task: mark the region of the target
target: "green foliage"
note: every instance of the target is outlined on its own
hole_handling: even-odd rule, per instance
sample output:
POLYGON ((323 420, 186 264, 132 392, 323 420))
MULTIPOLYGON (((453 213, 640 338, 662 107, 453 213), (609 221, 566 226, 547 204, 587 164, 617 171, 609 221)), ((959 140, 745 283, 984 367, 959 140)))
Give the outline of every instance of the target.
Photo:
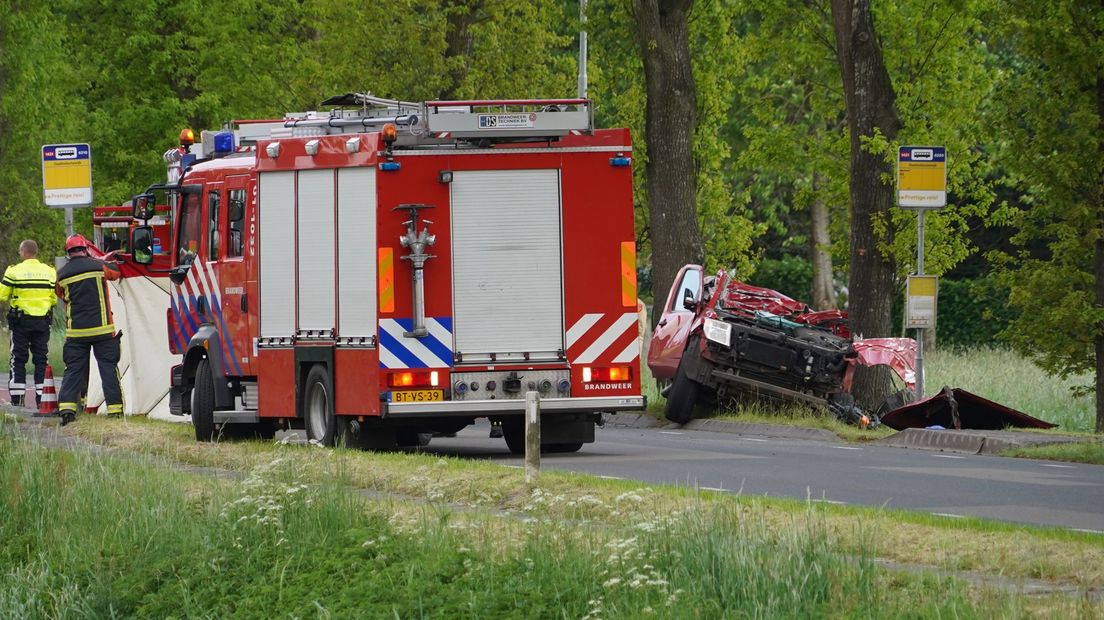
POLYGON ((833 37, 830 20, 817 7, 778 0, 760 0, 740 4, 739 20, 746 32, 732 41, 739 62, 733 65, 730 79, 734 82, 736 102, 730 115, 728 131, 738 150, 738 160, 725 171, 734 187, 744 188, 760 232, 770 231, 769 239, 778 239, 785 251, 800 254, 806 253, 809 205, 818 200, 834 207, 832 236, 839 241, 836 255, 846 256, 849 144, 844 117, 839 72, 831 41, 833 37))
POLYGON ((773 289, 795 299, 807 302, 811 298, 812 276, 812 267, 810 263, 802 258, 791 255, 787 255, 780 259, 766 259, 759 261, 752 276, 748 279, 748 283, 758 286, 773 289))
MULTIPOLYGON (((830 207, 834 264, 846 268, 848 257, 848 184, 850 147, 831 23, 825 3, 795 3, 776 0, 741 2, 740 17, 748 33, 732 41, 742 62, 733 66, 738 98, 730 116, 731 132, 742 148, 736 165, 729 170, 734 184, 747 187, 756 221, 772 233, 766 238, 781 244, 784 251, 803 255, 807 252, 808 206, 820 200, 830 207)), ((993 197, 987 181, 990 165, 975 147, 986 138, 980 116, 993 81, 982 18, 993 2, 984 0, 934 5, 916 0, 873 3, 882 50, 897 96, 897 109, 903 125, 895 144, 876 137, 863 146, 895 162, 897 144, 937 144, 946 146, 949 154, 949 208, 927 215, 925 273, 943 273, 975 250, 969 245, 967 217, 986 216, 993 197)), ((881 222, 881 235, 905 275, 915 263, 915 214, 895 210, 891 222, 881 222)))
MULTIPOLYGON (((902 125, 895 144, 873 142, 868 146, 895 163, 898 145, 945 145, 948 154, 947 173, 948 207, 927 213, 925 224, 925 274, 943 274, 976 250, 969 242, 969 217, 988 219, 994 196, 990 181, 994 163, 978 147, 991 139, 983 120, 997 75, 989 45, 990 30, 987 24, 996 0, 967 0, 945 3, 900 0, 886 3, 873 3, 879 36, 897 97, 897 109, 902 125)), ((917 234, 915 213, 895 209, 891 243, 901 275, 915 271, 917 234)))
POLYGON ((926 391, 933 392, 944 386, 958 387, 1044 420, 1058 424, 1061 431, 1090 432, 1093 425, 1093 403, 1091 397, 1079 396, 1071 389, 1092 378, 1084 375, 1063 379, 1049 375, 1026 357, 1012 350, 986 347, 967 349, 940 346, 935 351, 925 353, 926 391))
MULTIPOLYGON (((118 204, 166 175, 161 153, 175 145, 181 128, 214 129, 239 118, 279 118, 287 111, 315 109, 324 97, 344 92, 365 91, 414 101, 446 96, 476 98, 572 97, 575 83, 574 36, 568 28, 567 6, 551 0, 522 3, 494 0, 470 3, 447 0, 410 0, 395 4, 346 5, 318 0, 229 0, 220 4, 217 18, 206 19, 207 5, 202 1, 129 0, 107 3, 96 0, 67 0, 25 8, 20 2, 0 5, 0 45, 6 50, 0 61, 0 131, 5 137, 0 152, 0 258, 13 259, 19 239, 36 236, 50 255, 64 243, 61 213, 42 209, 38 147, 45 143, 82 141, 92 144, 96 204, 118 204), (459 54, 450 54, 448 39, 463 23, 459 54)), ((89 213, 78 212, 77 230, 89 234, 89 213)))
POLYGON ((1000 75, 990 122, 1001 137, 999 155, 1009 171, 1003 181, 1022 195, 1020 203, 1007 205, 1005 212, 1018 231, 1012 240, 1023 249, 1013 256, 995 256, 1003 268, 1003 277, 1011 290, 1010 303, 1018 316, 1005 333, 1012 345, 1051 372, 1067 377, 1097 369, 1092 340, 1101 333, 1104 310, 1096 304, 1093 246, 1104 234, 1101 212, 1104 204, 1104 123, 1100 85, 1104 75, 1104 9, 1096 2, 1069 2, 1053 8, 1026 1, 1010 0, 999 3, 1003 20, 997 22, 1008 45, 1002 50, 1000 75))
MULTIPOLYGON (((739 34, 736 5, 718 0, 703 0, 695 3, 690 15, 689 28, 694 78, 697 91, 698 123, 693 145, 698 187, 697 212, 706 248, 707 270, 725 266, 747 274, 752 270, 752 242, 763 228, 754 222, 744 205, 745 197, 726 182, 725 171, 731 166, 732 152, 723 131, 732 110, 735 83, 732 77, 733 67, 739 64, 739 48, 731 44, 739 34)), ((603 126, 629 126, 634 137, 634 188, 640 262, 646 262, 650 254, 648 213, 644 199, 643 182, 644 164, 647 160, 647 137, 643 133, 645 104, 643 66, 635 41, 635 31, 627 2, 616 0, 593 0, 587 4, 590 50, 590 95, 598 104, 596 117, 603 126)))
POLYGON ((965 347, 970 348, 992 346, 1002 332, 1006 330, 1013 315, 1009 308, 1009 289, 996 276, 986 276, 977 279, 960 281, 945 279, 939 280, 937 332, 939 346, 965 347))
POLYGON ((81 77, 69 62, 68 54, 50 4, 0 0, 0 107, 0 268, 18 259, 18 244, 24 237, 39 240, 42 256, 57 255, 64 244, 62 211, 49 209, 42 205, 41 166, 41 146, 45 144, 84 141, 76 125, 82 109, 69 93, 81 77))

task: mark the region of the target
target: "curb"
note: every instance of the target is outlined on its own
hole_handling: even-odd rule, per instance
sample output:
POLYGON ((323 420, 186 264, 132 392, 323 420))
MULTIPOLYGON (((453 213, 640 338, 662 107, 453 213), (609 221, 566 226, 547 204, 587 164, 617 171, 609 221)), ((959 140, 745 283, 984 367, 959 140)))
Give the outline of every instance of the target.
POLYGON ((664 425, 653 416, 647 414, 633 413, 612 413, 604 417, 604 425, 619 428, 657 428, 664 425))
POLYGON ((672 430, 679 429, 771 438, 795 439, 839 443, 839 437, 825 429, 810 428, 781 425, 748 423, 713 419, 694 419, 684 425, 680 425, 657 419, 652 415, 635 413, 620 413, 607 416, 605 425, 618 428, 659 428, 672 430))

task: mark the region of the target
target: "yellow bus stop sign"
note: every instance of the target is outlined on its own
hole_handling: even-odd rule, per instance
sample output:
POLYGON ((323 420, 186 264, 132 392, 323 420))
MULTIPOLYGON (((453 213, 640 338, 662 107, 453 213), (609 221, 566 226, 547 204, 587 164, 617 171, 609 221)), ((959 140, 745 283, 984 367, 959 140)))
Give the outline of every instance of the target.
POLYGON ((946 147, 933 147, 901 146, 898 152, 898 205, 903 208, 937 208, 946 206, 946 147))
POLYGON ((90 148, 88 144, 57 144, 42 146, 43 189, 44 203, 49 207, 66 207, 87 206, 92 204, 92 188, 90 148))
POLYGON ((938 276, 924 275, 908 275, 907 282, 906 322, 908 328, 930 328, 935 327, 937 303, 938 276))

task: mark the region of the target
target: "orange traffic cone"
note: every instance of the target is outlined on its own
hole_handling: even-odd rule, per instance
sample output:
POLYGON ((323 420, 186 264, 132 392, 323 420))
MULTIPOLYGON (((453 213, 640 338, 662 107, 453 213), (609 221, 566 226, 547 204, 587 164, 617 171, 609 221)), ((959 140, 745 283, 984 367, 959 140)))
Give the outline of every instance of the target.
POLYGON ((53 375, 51 366, 47 364, 43 385, 43 389, 38 411, 34 416, 49 416, 58 414, 58 405, 57 394, 55 389, 53 375))

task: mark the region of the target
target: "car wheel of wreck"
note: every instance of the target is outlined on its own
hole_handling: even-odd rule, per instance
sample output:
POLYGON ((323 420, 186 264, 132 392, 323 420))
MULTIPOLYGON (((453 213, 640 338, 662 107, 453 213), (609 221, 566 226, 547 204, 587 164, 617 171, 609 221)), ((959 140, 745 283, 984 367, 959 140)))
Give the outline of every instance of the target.
POLYGON ((696 339, 691 339, 686 348, 672 384, 668 393, 665 411, 665 417, 672 422, 679 424, 685 424, 692 419, 699 395, 700 385, 686 374, 686 362, 688 356, 697 354, 698 350, 696 339))

